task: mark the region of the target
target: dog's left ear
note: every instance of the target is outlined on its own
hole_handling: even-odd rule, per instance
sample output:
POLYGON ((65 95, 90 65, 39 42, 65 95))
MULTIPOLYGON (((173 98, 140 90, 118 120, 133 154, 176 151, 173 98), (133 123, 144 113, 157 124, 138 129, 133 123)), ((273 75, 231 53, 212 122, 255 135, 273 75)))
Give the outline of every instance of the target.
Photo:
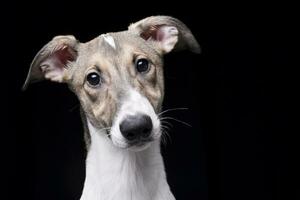
POLYGON ((183 23, 177 19, 167 16, 152 16, 132 24, 128 28, 128 30, 133 33, 138 35, 147 41, 154 42, 156 48, 159 52, 163 54, 168 53, 173 50, 181 50, 188 49, 195 53, 200 53, 201 50, 199 45, 195 38, 187 26, 183 23))

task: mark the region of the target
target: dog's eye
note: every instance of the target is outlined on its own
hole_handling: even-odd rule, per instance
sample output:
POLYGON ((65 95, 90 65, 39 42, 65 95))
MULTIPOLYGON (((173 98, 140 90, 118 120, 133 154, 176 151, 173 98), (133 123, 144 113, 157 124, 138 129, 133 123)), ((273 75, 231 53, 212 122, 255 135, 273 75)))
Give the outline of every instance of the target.
POLYGON ((147 59, 141 58, 143 59, 139 59, 137 60, 135 66, 136 64, 136 68, 139 73, 143 73, 148 72, 148 71, 150 68, 149 63, 147 59))
POLYGON ((96 86, 100 85, 101 83, 101 78, 99 74, 95 72, 92 72, 88 74, 86 78, 87 81, 90 85, 95 87, 96 86))

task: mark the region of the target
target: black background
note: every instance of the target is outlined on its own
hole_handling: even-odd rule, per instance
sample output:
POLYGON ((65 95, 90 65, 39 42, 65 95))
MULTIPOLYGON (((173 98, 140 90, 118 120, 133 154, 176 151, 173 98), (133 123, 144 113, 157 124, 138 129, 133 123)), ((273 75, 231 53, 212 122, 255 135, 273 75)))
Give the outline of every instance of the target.
POLYGON ((26 92, 20 91, 31 61, 41 47, 57 35, 72 34, 83 43, 103 33, 125 30, 129 24, 148 16, 161 14, 174 16, 184 22, 192 31, 202 47, 202 54, 196 55, 189 52, 171 53, 165 57, 166 94, 163 109, 182 107, 186 107, 190 110, 170 112, 166 115, 188 122, 192 128, 170 120, 173 126, 169 133, 172 139, 162 148, 170 186, 178 200, 193 199, 244 199, 289 199, 296 194, 295 185, 291 184, 295 174, 291 169, 291 153, 294 149, 292 135, 298 132, 289 131, 291 118, 290 114, 294 81, 293 74, 289 69, 294 66, 291 62, 288 45, 292 44, 293 12, 284 6, 271 4, 264 6, 250 3, 246 5, 230 4, 225 5, 183 2, 171 2, 164 5, 160 2, 127 2, 122 4, 117 2, 66 2, 42 1, 31 5, 13 4, 12 8, 3 18, 7 27, 3 32, 9 36, 3 38, 3 43, 8 44, 4 56, 5 64, 2 75, 3 87, 4 132, 9 132, 8 137, 1 141, 6 156, 1 158, 8 171, 4 170, 2 175, 8 175, 9 182, 4 183, 14 190, 8 192, 8 199, 39 199, 43 200, 64 199, 79 199, 84 179, 84 144, 79 112, 78 101, 65 85, 46 82, 32 84, 26 92))

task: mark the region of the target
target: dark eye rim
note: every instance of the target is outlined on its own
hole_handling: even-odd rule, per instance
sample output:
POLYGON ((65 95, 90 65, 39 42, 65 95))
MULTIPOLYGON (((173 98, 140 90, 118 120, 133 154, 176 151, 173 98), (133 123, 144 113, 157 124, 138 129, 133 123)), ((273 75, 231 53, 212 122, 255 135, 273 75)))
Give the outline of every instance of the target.
POLYGON ((143 58, 137 58, 135 61, 135 67, 138 73, 141 74, 145 74, 149 72, 151 68, 151 63, 147 58, 141 57, 143 58), (141 71, 138 71, 137 66, 138 62, 140 61, 143 60, 147 61, 147 66, 148 64, 147 70, 143 71, 139 72, 141 71))
POLYGON ((95 88, 99 87, 102 83, 103 81, 101 77, 101 74, 99 72, 95 71, 91 71, 87 73, 85 79, 85 80, 90 87, 95 88), (99 78, 99 82, 95 85, 91 84, 88 80, 88 76, 92 74, 97 74, 99 78))

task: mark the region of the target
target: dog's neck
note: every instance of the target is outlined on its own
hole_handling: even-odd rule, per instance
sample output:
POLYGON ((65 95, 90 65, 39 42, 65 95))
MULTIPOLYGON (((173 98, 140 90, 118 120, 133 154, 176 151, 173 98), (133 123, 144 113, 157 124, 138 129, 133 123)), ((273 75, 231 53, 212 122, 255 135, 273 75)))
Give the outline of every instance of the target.
POLYGON ((82 196, 80 200, 173 200, 175 199, 170 191, 168 184, 167 184, 163 161, 160 152, 160 146, 159 141, 152 142, 150 147, 140 152, 136 152, 115 147, 107 136, 104 130, 96 130, 90 123, 88 127, 90 133, 91 141, 86 161, 86 177, 82 196))

